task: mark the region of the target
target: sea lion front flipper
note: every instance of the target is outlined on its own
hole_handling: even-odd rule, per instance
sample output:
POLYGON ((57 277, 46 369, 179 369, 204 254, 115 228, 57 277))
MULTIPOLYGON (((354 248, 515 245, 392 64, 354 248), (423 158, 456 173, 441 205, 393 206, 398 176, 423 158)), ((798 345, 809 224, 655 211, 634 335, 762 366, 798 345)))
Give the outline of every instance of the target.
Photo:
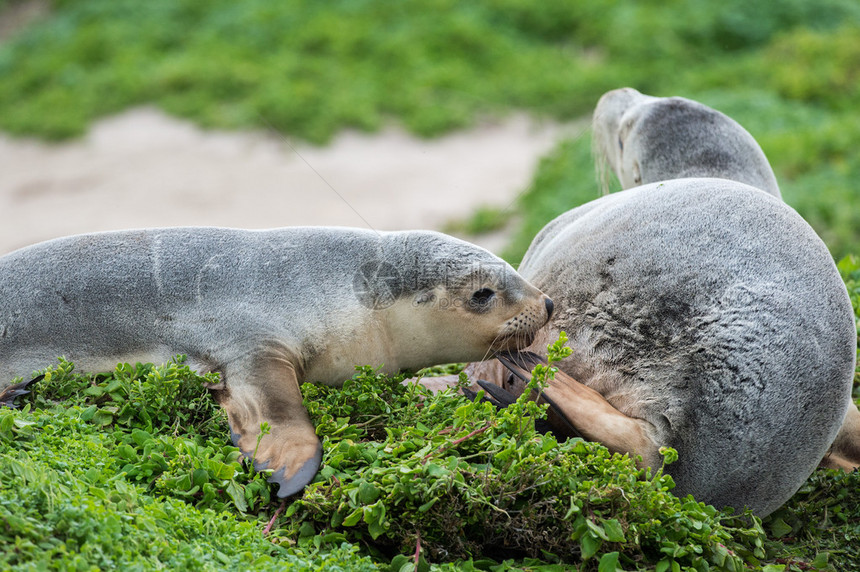
POLYGON ((502 408, 509 406, 517 400, 517 396, 501 387, 480 379, 475 382, 493 399, 489 399, 490 402, 502 408))
MULTIPOLYGON (((547 360, 532 352, 506 352, 497 356, 498 361, 504 365, 514 378, 519 380, 519 385, 527 386, 531 379, 531 370, 538 364, 547 364, 547 360)), ((546 425, 557 437, 569 438, 573 437, 584 438, 571 422, 557 403, 544 392, 540 396, 539 401, 546 402, 549 406, 545 423, 536 424, 536 429, 539 425, 543 433, 546 425)))
POLYGON ((30 380, 11 385, 0 391, 0 406, 6 407, 14 409, 18 407, 15 403, 16 398, 29 393, 28 387, 33 383, 37 382, 43 379, 46 375, 42 374, 30 380))
MULTIPOLYGON (((660 446, 655 438, 656 430, 652 424, 644 420, 627 416, 609 403, 601 394, 576 380, 562 371, 556 371, 554 378, 550 379, 541 396, 557 415, 558 420, 548 415, 548 419, 555 429, 571 431, 576 435, 590 441, 600 442, 613 452, 625 453, 634 458, 642 456, 641 466, 659 467, 661 463, 660 446), (558 427, 558 423, 563 420, 567 427, 558 427)), ((530 371, 522 367, 536 363, 532 356, 519 356, 514 354, 498 357, 518 378, 530 376, 530 371)))
POLYGON ((278 497, 286 497, 300 491, 311 481, 317 472, 322 458, 322 448, 303 403, 295 368, 284 356, 268 354, 256 356, 233 365, 225 373, 225 389, 215 392, 217 399, 227 413, 234 444, 239 447, 245 456, 252 459, 257 470, 273 470, 269 481, 280 485, 278 497), (262 423, 268 423, 269 431, 264 434, 261 430, 262 423))

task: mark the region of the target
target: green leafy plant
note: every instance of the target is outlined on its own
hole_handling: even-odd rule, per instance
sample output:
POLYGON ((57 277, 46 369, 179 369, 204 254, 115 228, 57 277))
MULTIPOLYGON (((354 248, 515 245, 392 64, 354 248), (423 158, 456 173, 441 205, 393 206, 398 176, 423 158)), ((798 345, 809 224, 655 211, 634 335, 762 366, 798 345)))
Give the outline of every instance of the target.
POLYGON ((240 462, 239 450, 225 442, 226 428, 222 415, 203 387, 213 376, 199 377, 178 362, 159 367, 121 364, 108 376, 75 376, 72 363, 61 360, 58 366, 48 369, 21 411, 0 409, 0 566, 4 569, 144 569, 155 568, 217 570, 227 568, 282 569, 286 564, 300 570, 332 570, 332 564, 358 570, 377 570, 368 558, 356 554, 356 546, 332 546, 327 552, 291 550, 271 543, 262 536, 251 511, 270 504, 270 485, 240 462), (134 415, 125 409, 133 402, 134 415))
MULTIPOLYGON (((288 506, 279 534, 312 544, 326 538, 366 545, 376 557, 405 565, 409 554, 423 555, 428 562, 462 558, 541 558, 559 562, 584 562, 606 570, 615 561, 629 567, 665 565, 742 569, 741 554, 762 554, 764 532, 689 499, 679 500, 669 492, 674 483, 659 470, 654 476, 638 470, 628 457, 610 454, 603 446, 578 440, 558 443, 553 436, 536 433, 534 423, 545 411, 525 394, 513 405, 499 412, 487 402, 469 402, 448 392, 432 395, 417 386, 404 387, 398 378, 386 379, 365 368, 340 390, 306 385, 302 388, 326 450, 322 470, 302 498, 288 506), (350 413, 338 419, 332 408, 350 413)), ((550 348, 550 365, 537 368, 531 384, 536 391, 555 370, 551 363, 570 351, 560 341, 550 348)))
MULTIPOLYGON (((0 569, 105 569, 490 570, 761 570, 772 572, 860 569, 860 509, 856 505, 857 475, 818 470, 784 508, 761 522, 672 496, 672 480, 660 471, 647 474, 599 445, 575 440, 562 443, 533 429, 543 409, 525 398, 505 412, 446 391, 435 395, 362 367, 341 390, 307 384, 302 389, 325 449, 323 467, 313 483, 279 513, 265 474, 256 474, 229 441, 226 420, 203 386, 216 378, 198 377, 179 361, 162 366, 121 364, 110 375, 80 376, 62 359, 33 390, 22 411, 0 410, 0 569)), ((703 101, 741 121, 760 142, 777 174, 785 199, 813 225, 837 258, 860 250, 856 184, 859 172, 856 74, 860 9, 854 0, 747 2, 568 2, 413 0, 402 2, 134 2, 127 0, 56 0, 49 15, 0 44, 0 129, 8 133, 60 139, 81 134, 94 118, 146 102, 207 126, 272 128, 320 144, 345 127, 373 131, 392 120, 421 135, 433 135, 518 109, 563 120, 589 113, 602 92, 627 84, 654 95, 682 95, 703 101)), ((587 132, 562 143, 546 157, 513 213, 522 226, 505 255, 518 262, 537 231, 554 216, 599 195, 587 132)), ((860 318, 860 272, 855 258, 838 265, 860 318)), ((510 213, 486 212, 475 218, 479 229, 497 225, 510 213)), ((552 371, 535 371, 535 390, 552 371)))
MULTIPOLYGON (((24 400, 22 411, 0 409, 0 564, 12 569, 42 566, 49 561, 60 567, 250 567, 265 569, 288 565, 304 570, 376 570, 549 570, 572 566, 582 570, 771 570, 847 569, 860 558, 843 540, 857 537, 860 512, 850 501, 857 475, 819 471, 787 506, 761 523, 749 514, 733 515, 671 493, 673 482, 663 471, 639 471, 627 456, 611 455, 604 446, 575 439, 563 442, 535 431, 534 424, 546 411, 526 394, 504 411, 480 400, 470 401, 448 389, 437 394, 363 367, 340 389, 304 383, 302 391, 325 450, 321 471, 302 495, 284 503, 285 512, 276 511, 271 487, 228 441, 224 416, 203 387, 217 379, 197 376, 178 360, 162 366, 120 364, 111 375, 76 376, 71 363, 61 360, 24 400), (123 412, 129 399, 140 408, 134 416, 123 412)), ((554 363, 569 352, 563 337, 548 348, 549 365, 536 368, 530 386, 537 393, 555 372, 554 363)), ((857 270, 849 260, 840 266, 851 277, 857 270)), ((664 463, 674 462, 677 452, 664 449, 664 463)), ((856 284, 849 280, 856 304, 856 284)))

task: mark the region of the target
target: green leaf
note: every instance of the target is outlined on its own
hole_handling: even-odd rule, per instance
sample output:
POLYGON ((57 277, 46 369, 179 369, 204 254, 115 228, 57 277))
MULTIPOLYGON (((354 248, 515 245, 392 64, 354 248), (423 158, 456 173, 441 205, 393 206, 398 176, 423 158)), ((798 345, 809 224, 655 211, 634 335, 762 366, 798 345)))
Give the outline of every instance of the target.
POLYGON ((600 525, 589 519, 586 522, 590 530, 598 537, 604 540, 609 540, 609 537, 606 532, 603 526, 600 525))
POLYGON ((151 434, 145 431, 138 429, 134 429, 131 434, 134 441, 138 446, 142 447, 147 442, 152 440, 153 438, 151 434))
POLYGON ((100 386, 93 386, 86 388, 83 392, 83 394, 92 397, 99 397, 105 393, 105 389, 100 386))
POLYGON ((226 491, 229 496, 238 510, 243 513, 247 511, 248 507, 247 503, 244 497, 244 492, 240 486, 236 481, 231 480, 227 486, 226 491))
POLYGON ((581 550, 583 559, 588 559, 594 556, 597 552, 602 544, 602 540, 592 533, 585 533, 580 539, 581 550))
POLYGON ((607 520, 602 522, 606 536, 606 540, 613 542, 624 542, 625 540, 624 533, 620 523, 615 519, 607 520))
POLYGON ((112 423, 114 418, 113 414, 108 411, 103 410, 99 410, 93 415, 92 420, 95 424, 102 426, 108 425, 112 423))
POLYGON ((98 410, 98 406, 92 405, 84 410, 81 414, 80 418, 84 421, 89 421, 93 419, 98 410))
POLYGON ((677 450, 670 447, 660 447, 659 452, 663 457, 663 463, 666 465, 672 464, 678 460, 678 455, 677 450))
POLYGON ((621 570, 620 566, 618 564, 619 556, 619 552, 611 552, 603 555, 599 561, 598 572, 615 572, 621 570))
POLYGON ((819 552, 811 563, 813 567, 820 569, 827 567, 830 559, 830 553, 826 552, 819 552))
POLYGON ((358 495, 358 499, 360 503, 365 505, 374 503, 379 498, 381 491, 377 487, 370 483, 365 481, 359 486, 358 495))
POLYGON ((418 507, 418 512, 426 512, 436 504, 436 502, 440 499, 436 498, 434 498, 429 501, 423 504, 418 507))
POLYGON ((414 566, 411 559, 405 555, 397 554, 391 561, 388 569, 392 572, 397 572, 409 570, 411 571, 414 566), (407 564, 410 568, 406 569, 407 564))
POLYGON ((209 471, 205 469, 199 468, 193 471, 191 480, 194 486, 201 487, 209 481, 209 471))
POLYGON ((343 521, 343 525, 349 527, 354 526, 362 519, 364 514, 363 510, 359 507, 352 511, 343 521))
POLYGON ((860 270, 860 257, 852 255, 847 255, 838 262, 837 267, 844 280, 847 280, 852 273, 860 270))
POLYGON ((789 525, 780 517, 776 517, 771 521, 770 526, 771 534, 775 537, 779 538, 787 535, 792 532, 793 528, 789 525))
POLYGON ((368 528, 369 533, 372 539, 376 540, 380 536, 385 533, 385 529, 381 520, 374 520, 369 523, 368 528))
POLYGON ((215 461, 210 461, 209 467, 213 474, 214 478, 224 480, 228 480, 233 478, 237 470, 233 466, 215 461))

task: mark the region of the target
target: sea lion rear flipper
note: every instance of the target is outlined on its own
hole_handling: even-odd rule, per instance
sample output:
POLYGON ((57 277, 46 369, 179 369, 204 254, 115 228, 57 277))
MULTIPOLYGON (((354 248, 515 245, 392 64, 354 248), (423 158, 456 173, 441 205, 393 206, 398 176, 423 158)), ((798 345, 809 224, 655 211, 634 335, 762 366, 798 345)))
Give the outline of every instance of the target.
POLYGON ((507 369, 512 374, 521 381, 528 385, 531 379, 531 372, 537 364, 548 364, 545 359, 532 352, 501 352, 496 357, 507 369))
POLYGON ((860 410, 852 403, 849 407, 842 425, 828 453, 820 463, 821 467, 841 469, 847 472, 857 469, 860 464, 860 410))
POLYGON ((216 393, 216 397, 227 413, 234 444, 239 447, 245 456, 252 459, 257 470, 273 470, 269 481, 280 485, 278 497, 286 497, 300 491, 311 481, 317 472, 322 458, 322 448, 303 403, 295 368, 289 360, 281 356, 267 354, 243 360, 225 371, 225 389, 216 393), (269 430, 265 435, 261 430, 263 423, 268 424, 269 430))
MULTIPOLYGON (((626 453, 632 457, 641 456, 643 466, 659 467, 661 462, 660 447, 655 437, 657 429, 647 420, 630 417, 619 411, 598 392, 581 383, 562 371, 557 371, 540 396, 550 405, 548 420, 555 430, 570 433, 588 440, 602 443, 613 452, 626 453)), ((523 352, 523 354, 510 354, 498 357, 513 374, 521 378, 530 377, 530 371, 524 367, 544 361, 536 355, 523 352)))
POLYGON ((2 406, 14 409, 18 407, 15 403, 16 398, 29 393, 28 387, 33 383, 37 382, 43 379, 46 375, 42 374, 30 380, 11 385, 0 391, 0 406, 2 406))

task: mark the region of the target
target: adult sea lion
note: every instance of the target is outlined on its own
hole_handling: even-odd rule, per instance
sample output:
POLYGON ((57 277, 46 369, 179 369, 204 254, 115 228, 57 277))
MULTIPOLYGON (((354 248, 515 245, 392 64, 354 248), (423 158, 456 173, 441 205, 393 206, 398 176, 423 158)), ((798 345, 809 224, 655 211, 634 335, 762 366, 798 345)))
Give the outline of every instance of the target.
POLYGON ((856 346, 856 327, 847 293, 827 249, 810 227, 786 204, 747 185, 723 179, 694 178, 665 181, 613 194, 568 212, 552 222, 537 236, 519 269, 522 275, 552 297, 556 304, 556 316, 538 337, 543 345, 563 330, 568 333, 573 354, 560 365, 562 374, 546 391, 582 436, 605 444, 612 450, 642 456, 645 465, 660 467, 660 446, 677 448, 680 460, 666 468, 677 484, 676 492, 719 506, 749 507, 762 516, 781 506, 805 481, 828 451, 849 408, 856 346))
MULTIPOLYGON (((299 227, 260 231, 214 228, 166 228, 85 234, 44 242, 0 257, 0 384, 30 374, 62 354, 83 371, 106 372, 122 361, 161 362, 183 353, 199 371, 220 371, 223 379, 215 394, 227 413, 234 442, 262 470, 271 469, 281 497, 300 491, 318 470, 322 449, 302 402, 299 385, 303 380, 337 384, 353 375, 355 364, 383 365, 386 373, 455 361, 486 359, 492 352, 526 346, 552 313, 552 302, 500 259, 474 245, 435 232, 376 232, 356 229, 299 227), (260 438, 260 425, 267 421, 272 431, 260 438)), ((22 390, 7 387, 7 402, 22 390)))
MULTIPOLYGON (((768 515, 794 494, 827 453, 845 418, 833 457, 846 466, 860 464, 860 414, 851 402, 857 333, 847 292, 827 248, 809 225, 780 199, 769 165, 742 127, 700 104, 678 98, 650 98, 628 89, 604 95, 595 117, 597 144, 624 185, 652 182, 598 199, 560 215, 536 235, 519 268, 521 275, 554 299, 555 316, 539 333, 531 349, 539 352, 562 331, 567 331, 573 351, 545 393, 578 433, 615 451, 642 457, 642 465, 661 466, 660 446, 677 448, 679 460, 666 468, 677 484, 675 492, 718 506, 749 507, 758 515, 768 515), (614 139, 621 124, 620 142, 614 139)), ((477 364, 474 373, 517 393, 523 383, 502 373, 498 365, 477 364)), ((520 375, 530 367, 511 366, 520 375)))

